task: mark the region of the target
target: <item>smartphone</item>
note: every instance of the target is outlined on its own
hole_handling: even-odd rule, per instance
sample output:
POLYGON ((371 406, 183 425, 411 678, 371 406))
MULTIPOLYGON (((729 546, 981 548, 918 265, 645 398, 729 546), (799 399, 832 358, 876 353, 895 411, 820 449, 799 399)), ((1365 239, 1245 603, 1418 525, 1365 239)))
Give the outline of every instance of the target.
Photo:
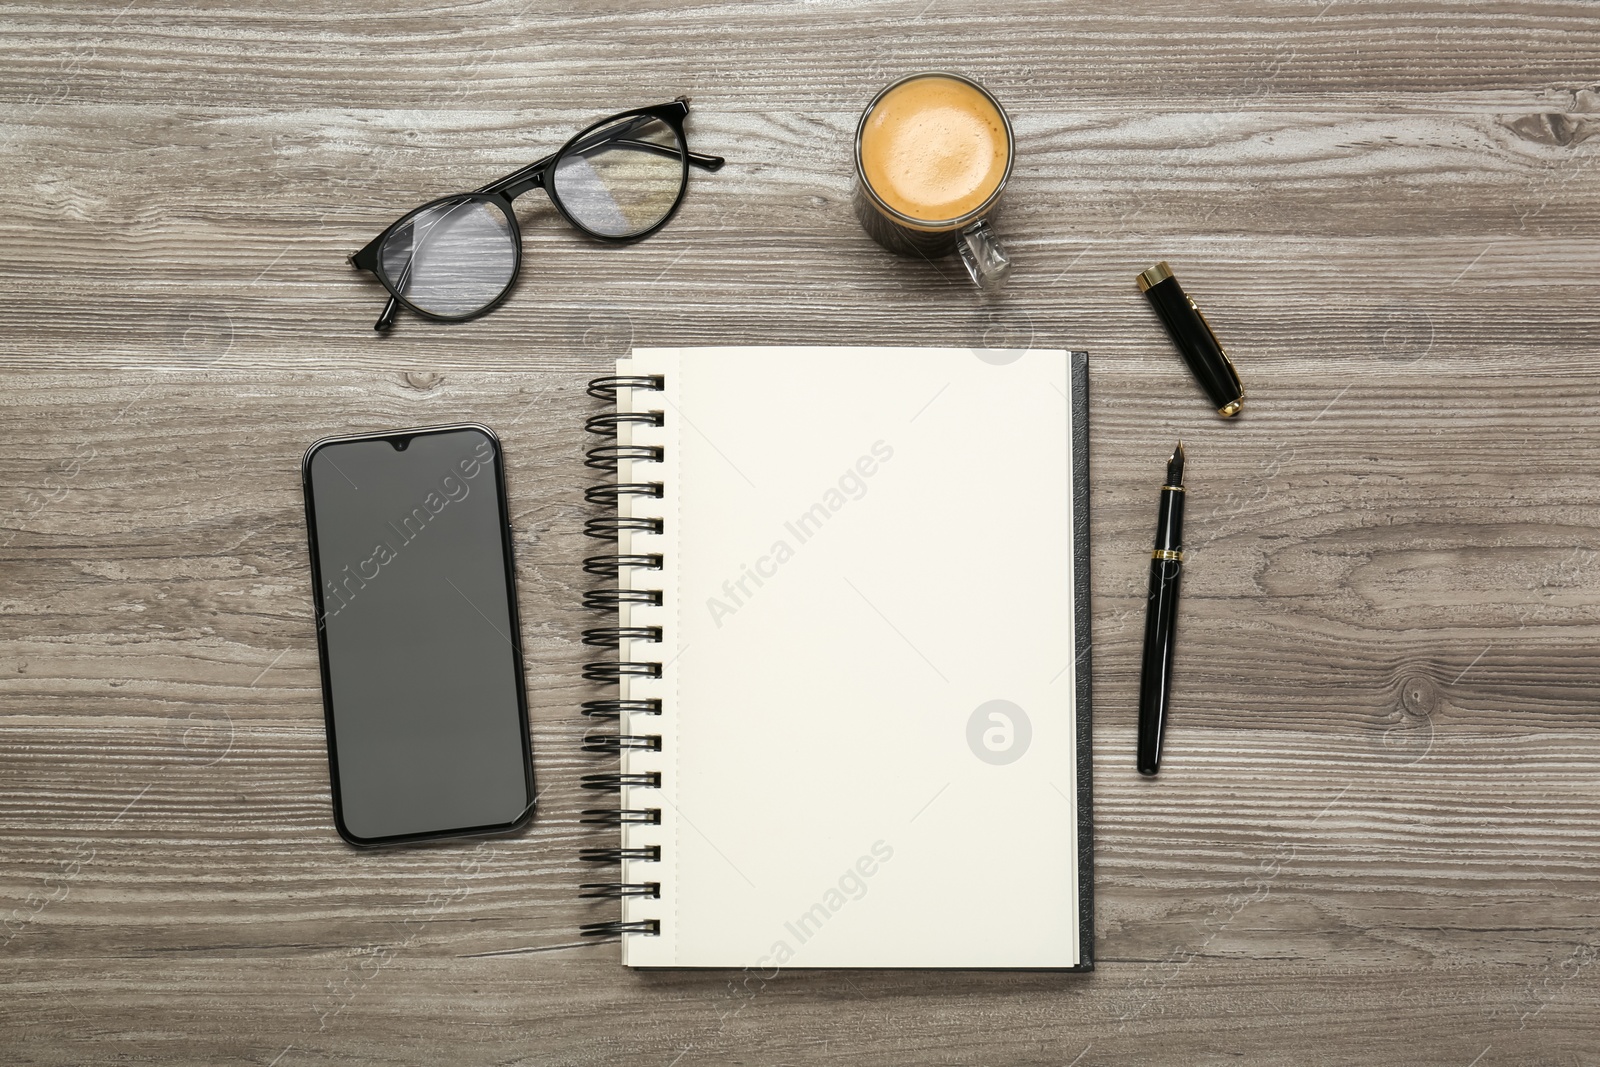
POLYGON ((535 793, 510 529, 500 442, 488 427, 466 424, 322 439, 309 447, 302 463, 334 818, 338 831, 351 845, 366 846, 512 831, 532 818, 535 793))

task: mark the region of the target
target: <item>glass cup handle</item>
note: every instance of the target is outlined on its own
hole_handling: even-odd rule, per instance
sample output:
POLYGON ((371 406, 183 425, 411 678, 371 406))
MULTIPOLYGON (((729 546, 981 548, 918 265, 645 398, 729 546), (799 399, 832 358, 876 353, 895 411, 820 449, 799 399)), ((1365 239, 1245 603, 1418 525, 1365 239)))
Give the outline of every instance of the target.
POLYGON ((1001 288, 1009 275, 1012 263, 986 219, 972 224, 962 231, 957 250, 962 262, 973 282, 981 289, 992 291, 1001 288))

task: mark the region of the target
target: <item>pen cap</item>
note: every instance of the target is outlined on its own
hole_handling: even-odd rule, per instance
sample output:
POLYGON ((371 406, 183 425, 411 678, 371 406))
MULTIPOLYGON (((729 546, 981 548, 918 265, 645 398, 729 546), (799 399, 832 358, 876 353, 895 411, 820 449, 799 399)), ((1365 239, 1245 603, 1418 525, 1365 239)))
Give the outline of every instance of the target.
POLYGON ((1244 392, 1236 370, 1197 306, 1185 293, 1166 262, 1162 262, 1138 275, 1137 282, 1161 320, 1178 351, 1220 415, 1230 418, 1241 409, 1244 392))

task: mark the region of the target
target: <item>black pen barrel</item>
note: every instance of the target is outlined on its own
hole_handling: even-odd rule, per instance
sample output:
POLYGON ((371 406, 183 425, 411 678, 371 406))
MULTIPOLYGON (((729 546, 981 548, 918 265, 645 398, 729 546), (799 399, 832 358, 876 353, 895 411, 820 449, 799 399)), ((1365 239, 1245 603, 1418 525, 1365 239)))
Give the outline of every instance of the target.
POLYGON ((1143 775, 1156 775, 1159 769, 1162 751, 1162 743, 1169 704, 1176 618, 1182 567, 1181 560, 1156 558, 1151 562, 1148 608, 1141 677, 1137 756, 1137 769, 1143 775))
POLYGON ((1165 725, 1169 706, 1177 609, 1182 568, 1182 536, 1185 493, 1181 485, 1164 485, 1160 495, 1157 527, 1151 564, 1141 678, 1137 756, 1137 769, 1143 775, 1155 775, 1159 771, 1165 725))

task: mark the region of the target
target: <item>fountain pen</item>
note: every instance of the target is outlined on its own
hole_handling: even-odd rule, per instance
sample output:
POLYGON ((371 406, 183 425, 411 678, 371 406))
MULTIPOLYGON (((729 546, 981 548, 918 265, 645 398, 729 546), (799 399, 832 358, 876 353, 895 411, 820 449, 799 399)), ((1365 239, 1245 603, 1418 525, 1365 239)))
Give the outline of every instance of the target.
POLYGON ((1169 702, 1176 618, 1182 567, 1182 530, 1185 494, 1182 481, 1185 455, 1181 440, 1169 460, 1165 483, 1161 489, 1156 534, 1151 564, 1140 690, 1137 759, 1138 772, 1148 777, 1158 774, 1169 702))

